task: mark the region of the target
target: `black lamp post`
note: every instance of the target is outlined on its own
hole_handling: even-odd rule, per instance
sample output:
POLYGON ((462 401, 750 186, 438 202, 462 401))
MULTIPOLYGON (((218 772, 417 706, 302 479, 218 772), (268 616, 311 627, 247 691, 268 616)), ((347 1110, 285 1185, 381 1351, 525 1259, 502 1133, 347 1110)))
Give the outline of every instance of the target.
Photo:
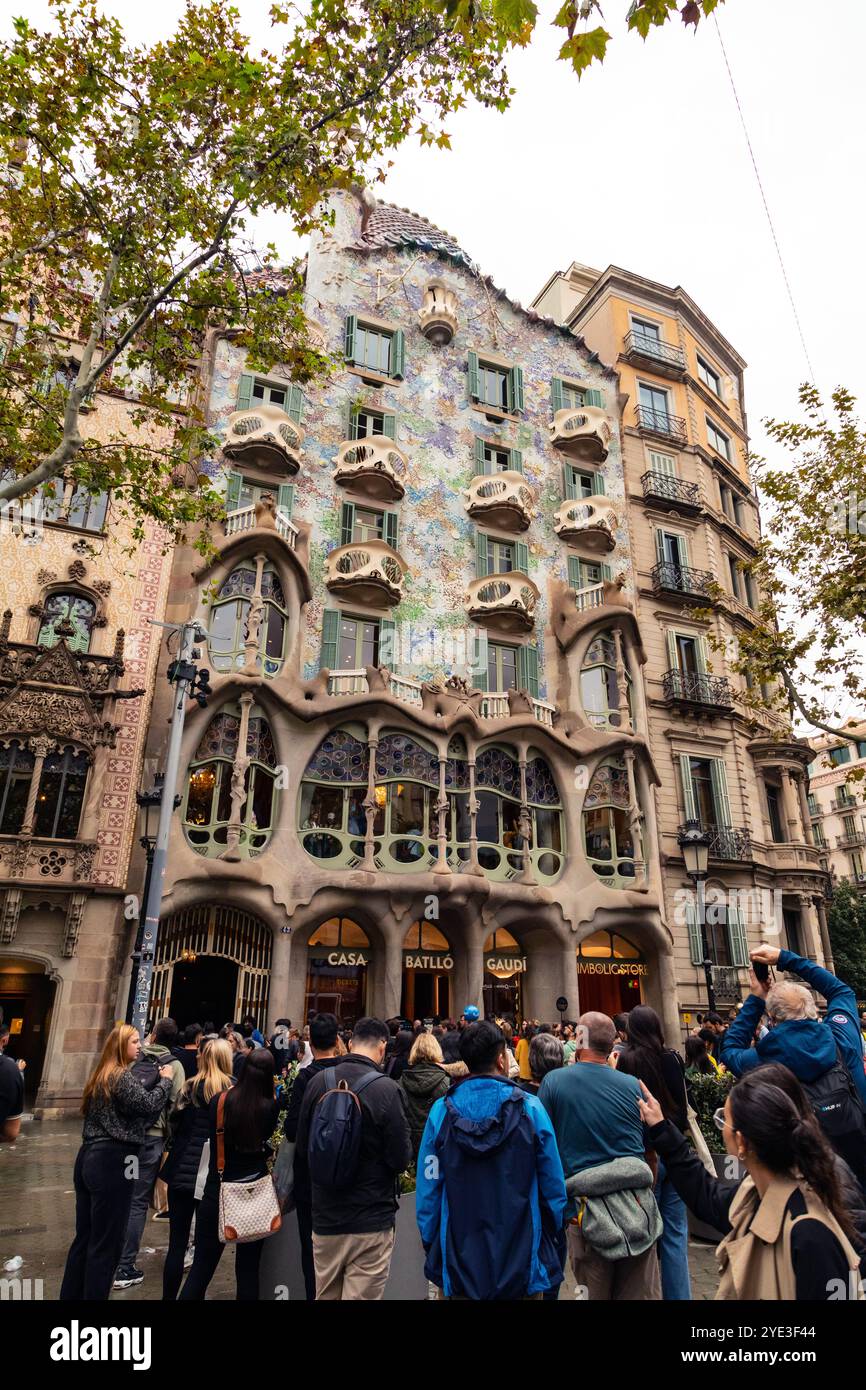
POLYGON ((154 779, 154 786, 148 790, 136 792, 136 799, 139 810, 139 842, 146 855, 146 868, 143 892, 139 911, 135 945, 131 960, 131 968, 126 1017, 127 1022, 132 1022, 138 972, 141 958, 144 921, 144 907, 148 900, 156 841, 164 778, 163 774, 157 773, 154 779))
POLYGON ((704 886, 708 870, 709 836, 699 820, 690 818, 679 830, 678 843, 683 854, 686 872, 695 885, 698 916, 709 1011, 716 1012, 716 1001, 713 980, 713 963, 710 957, 706 929, 706 912, 704 886))

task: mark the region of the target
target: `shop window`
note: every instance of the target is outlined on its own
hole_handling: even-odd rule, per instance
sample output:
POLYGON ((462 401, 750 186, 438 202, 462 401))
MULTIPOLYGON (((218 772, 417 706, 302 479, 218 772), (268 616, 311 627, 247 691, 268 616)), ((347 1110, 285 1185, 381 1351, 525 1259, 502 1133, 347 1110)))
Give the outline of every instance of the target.
POLYGON ((36 640, 38 645, 47 648, 53 647, 63 637, 72 651, 85 653, 89 651, 96 612, 96 604, 90 599, 75 592, 56 592, 47 597, 43 606, 41 621, 36 640))
POLYGON ((634 861, 636 857, 635 832, 632 828, 631 806, 628 778, 624 759, 610 758, 602 762, 595 771, 586 794, 583 816, 584 841, 586 857, 594 872, 611 887, 629 887, 635 878, 634 861))
POLYGON ((366 1013, 367 972, 370 956, 370 940, 362 928, 350 918, 332 918, 320 926, 309 939, 305 1010, 306 1020, 321 1012, 334 1013, 342 1025, 349 1026, 366 1013))
POLYGON ((261 570, 256 566, 242 566, 234 570, 222 583, 211 611, 208 643, 212 664, 218 672, 241 669, 246 663, 246 644, 253 626, 257 644, 254 659, 256 666, 265 677, 272 678, 281 670, 285 654, 288 617, 285 597, 280 579, 273 565, 268 562, 261 570))
POLYGON ((249 712, 245 750, 241 753, 240 742, 243 717, 239 706, 230 706, 215 717, 207 728, 190 766, 183 810, 184 827, 188 841, 198 853, 216 858, 231 849, 244 857, 254 857, 261 853, 270 838, 273 820, 276 756, 271 730, 260 708, 252 706, 249 712))

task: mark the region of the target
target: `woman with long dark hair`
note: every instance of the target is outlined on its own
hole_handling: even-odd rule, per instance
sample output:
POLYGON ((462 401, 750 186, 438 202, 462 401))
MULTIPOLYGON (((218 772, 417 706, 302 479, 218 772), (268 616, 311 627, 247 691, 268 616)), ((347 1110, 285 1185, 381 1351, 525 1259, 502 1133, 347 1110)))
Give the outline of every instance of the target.
MULTIPOLYGON (((253 1181, 267 1174, 268 1141, 276 1127, 279 1111, 274 1092, 274 1058, 268 1049, 258 1047, 249 1052, 237 1083, 225 1093, 224 1134, 225 1165, 223 1179, 228 1182, 253 1181)), ((202 1301, 225 1248, 219 1237, 219 1195, 220 1179, 217 1168, 216 1120, 220 1094, 215 1094, 210 1102, 210 1165, 203 1195, 196 1214, 195 1252, 192 1266, 180 1295, 180 1301, 202 1301)), ((258 1297, 258 1272, 264 1240, 237 1244, 235 1262, 237 1297, 238 1301, 256 1301, 258 1297)))
POLYGON ((76 1159, 73 1178, 76 1200, 76 1234, 69 1251, 59 1297, 61 1301, 107 1301, 123 1247, 134 1185, 130 1168, 144 1142, 146 1131, 162 1113, 171 1092, 173 1073, 171 1065, 160 1066, 155 1084, 147 1090, 130 1070, 141 1054, 141 1040, 136 1028, 121 1022, 110 1031, 95 1068, 84 1087, 81 1109, 84 1118, 82 1144, 76 1159))
MULTIPOLYGON (((682 1133, 687 1129, 688 1108, 683 1065, 678 1053, 666 1048, 660 1019, 653 1009, 645 1005, 638 1005, 627 1014, 627 1033, 625 1045, 616 1058, 617 1070, 641 1080, 659 1102, 665 1117, 682 1133)), ((688 1257, 688 1217, 685 1205, 665 1172, 663 1161, 659 1158, 655 1194, 664 1223, 659 1249, 662 1295, 666 1301, 689 1301, 691 1297, 688 1257)))
POLYGON ((794 1075, 779 1064, 769 1064, 750 1071, 734 1085, 723 1108, 714 1117, 729 1154, 741 1160, 748 1176, 733 1182, 712 1178, 665 1119, 661 1107, 644 1086, 639 1108, 651 1142, 665 1154, 669 1174, 692 1211, 705 1222, 726 1233, 717 1250, 722 1275, 716 1299, 821 1301, 863 1299, 859 1264, 864 1249, 862 1196, 851 1172, 829 1146, 794 1075))

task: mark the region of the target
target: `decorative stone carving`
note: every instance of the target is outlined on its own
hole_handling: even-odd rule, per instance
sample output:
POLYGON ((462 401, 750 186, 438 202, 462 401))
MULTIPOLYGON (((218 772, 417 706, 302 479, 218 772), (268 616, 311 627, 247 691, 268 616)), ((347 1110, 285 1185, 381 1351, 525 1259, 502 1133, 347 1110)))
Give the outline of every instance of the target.
POLYGON ((95 842, 87 842, 81 844, 75 849, 73 875, 75 881, 86 881, 91 879, 98 846, 95 842))
POLYGON ((404 566, 398 554, 382 540, 358 542, 336 548, 325 559, 325 581, 331 592, 347 594, 357 601, 392 606, 400 602, 404 577, 404 566))
POLYGON ((535 611, 540 593, 533 581, 518 570, 485 576, 471 581, 464 598, 464 604, 470 619, 509 633, 526 632, 534 627, 535 611))
POLYGON ((603 410, 592 405, 557 410, 550 426, 550 442, 574 458, 595 462, 606 460, 612 438, 612 431, 603 410))
POLYGON ((245 458, 264 467, 274 467, 292 474, 297 473, 300 467, 300 456, 303 445, 304 431, 280 406, 258 401, 253 408, 234 412, 230 418, 223 449, 224 456, 232 459, 245 458))
POLYGON ((74 956, 76 951, 85 909, 89 895, 85 893, 73 893, 70 898, 67 909, 62 948, 62 955, 67 958, 74 956))
POLYGON ((2 908, 0 912, 0 945, 9 945, 14 941, 18 926, 22 900, 22 889, 8 888, 5 893, 2 908))
POLYGON ((437 346, 444 346, 451 342, 457 330, 458 323, 457 316, 458 301, 455 292, 439 280, 432 280, 426 287, 422 304, 418 317, 421 331, 428 340, 437 346))
POLYGON ((19 687, 0 707, 0 733, 28 735, 47 731, 54 739, 69 739, 88 749, 92 748, 96 740, 97 722, 93 709, 85 695, 19 687))
POLYGON ((453 674, 444 682, 440 681, 425 683, 422 688, 422 707, 425 713, 429 713, 439 717, 448 718, 462 709, 467 710, 480 719, 480 707, 485 693, 472 687, 468 681, 453 674))
POLYGON ((42 568, 37 573, 37 582, 43 587, 57 580, 56 572, 42 568))
POLYGON ((377 500, 398 500, 404 496, 408 463, 406 457, 390 438, 383 436, 368 436, 363 439, 345 441, 341 444, 335 463, 334 479, 338 485, 351 487, 355 490, 377 500))
POLYGON ((70 563, 67 573, 69 578, 74 581, 81 581, 85 576, 87 572, 87 566, 79 559, 70 563))
POLYGON ((110 580, 102 579, 98 579, 92 582, 92 589, 102 597, 106 597, 110 594, 112 585, 110 580))

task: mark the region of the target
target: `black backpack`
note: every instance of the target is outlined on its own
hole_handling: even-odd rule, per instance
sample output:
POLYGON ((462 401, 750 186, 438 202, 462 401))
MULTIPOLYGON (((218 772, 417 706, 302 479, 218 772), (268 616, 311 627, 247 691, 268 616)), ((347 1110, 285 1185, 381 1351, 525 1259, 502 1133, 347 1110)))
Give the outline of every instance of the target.
POLYGON ((866 1174, 866 1114, 850 1073, 837 1047, 836 1060, 830 1068, 813 1082, 802 1083, 823 1132, 829 1143, 846 1161, 862 1183, 866 1174))
POLYGON ((130 1068, 132 1074, 139 1083, 146 1090, 151 1092, 160 1080, 159 1069, 161 1064, 152 1058, 142 1055, 130 1068))
POLYGON ((383 1077, 380 1071, 368 1071, 352 1086, 346 1079, 336 1080, 335 1069, 329 1069, 325 1090, 313 1106, 308 1137, 308 1161, 311 1178, 315 1184, 334 1189, 343 1189, 351 1186, 355 1178, 359 1161, 362 1130, 362 1115, 359 1095, 372 1082, 383 1077))

